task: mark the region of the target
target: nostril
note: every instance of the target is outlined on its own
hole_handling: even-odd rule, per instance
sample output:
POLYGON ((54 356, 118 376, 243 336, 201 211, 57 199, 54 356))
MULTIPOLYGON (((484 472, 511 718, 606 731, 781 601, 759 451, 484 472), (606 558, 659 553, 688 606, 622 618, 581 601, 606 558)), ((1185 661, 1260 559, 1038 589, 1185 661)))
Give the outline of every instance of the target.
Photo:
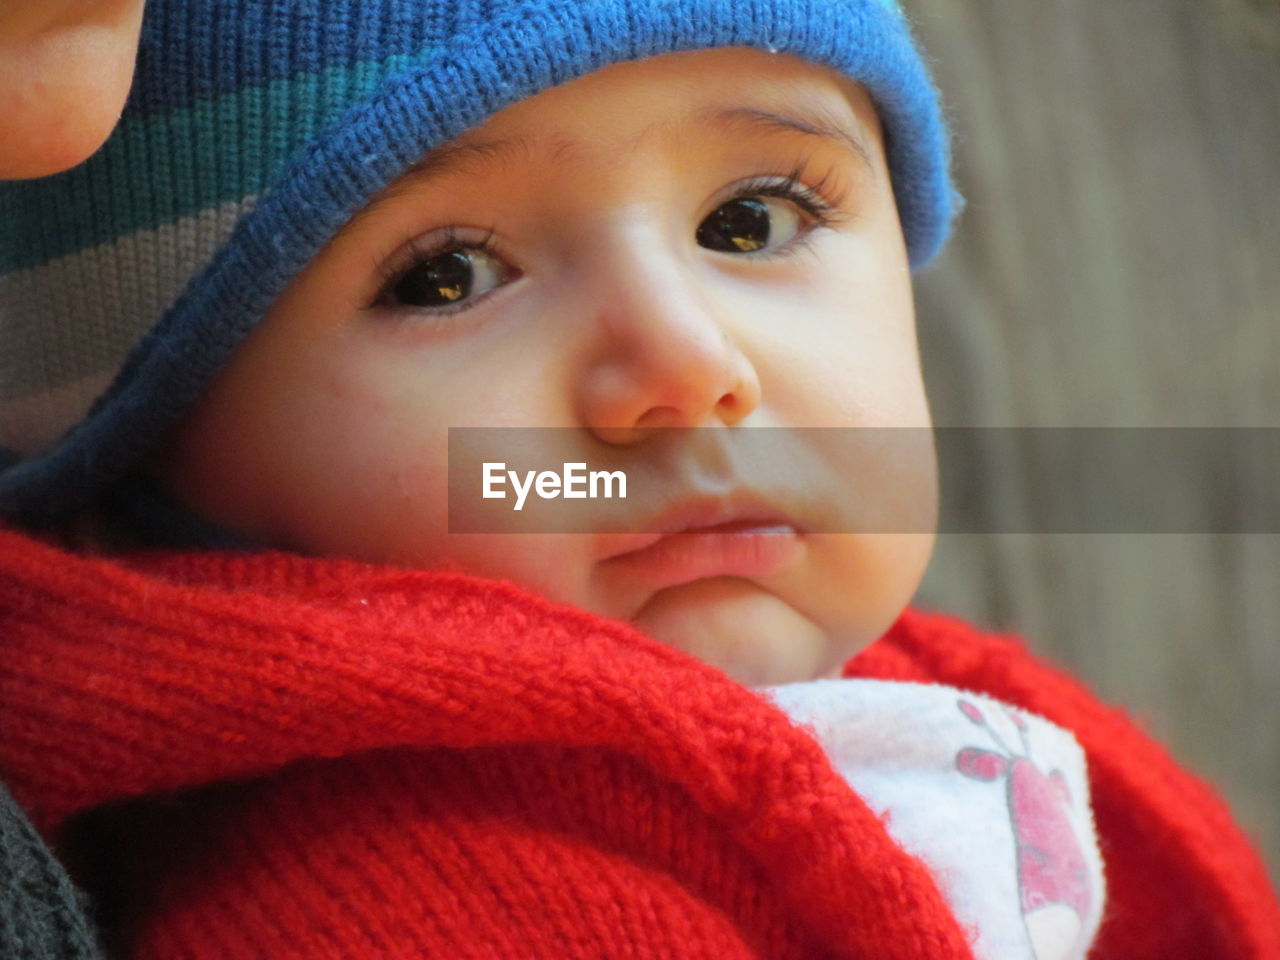
POLYGON ((681 425, 682 416, 680 410, 672 406, 655 406, 646 411, 636 422, 634 427, 641 428, 653 428, 672 427, 681 425))

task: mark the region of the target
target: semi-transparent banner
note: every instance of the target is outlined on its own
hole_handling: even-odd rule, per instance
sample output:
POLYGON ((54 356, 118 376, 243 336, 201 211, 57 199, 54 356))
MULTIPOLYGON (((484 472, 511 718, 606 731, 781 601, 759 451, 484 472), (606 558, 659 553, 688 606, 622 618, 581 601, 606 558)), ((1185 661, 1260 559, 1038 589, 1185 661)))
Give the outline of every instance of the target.
POLYGON ((931 531, 975 533, 1280 533, 1280 428, 703 428, 646 429, 607 444, 583 428, 454 428, 449 431, 449 532, 561 533, 666 532, 719 505, 766 522, 776 516, 806 533, 914 533, 931 531))

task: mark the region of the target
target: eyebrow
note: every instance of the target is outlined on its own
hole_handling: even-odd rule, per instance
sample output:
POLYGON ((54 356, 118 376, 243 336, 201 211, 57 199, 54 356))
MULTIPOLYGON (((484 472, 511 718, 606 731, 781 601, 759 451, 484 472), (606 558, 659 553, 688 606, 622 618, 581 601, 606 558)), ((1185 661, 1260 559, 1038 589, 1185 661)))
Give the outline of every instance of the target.
POLYGON ((869 148, 859 134, 825 113, 813 113, 806 116, 769 111, 751 107, 732 107, 728 108, 712 108, 698 115, 697 120, 713 125, 728 126, 739 124, 761 130, 802 134, 827 140, 852 151, 868 172, 874 175, 875 167, 869 148))
MULTIPOLYGON (((804 114, 766 110, 747 106, 709 108, 689 116, 686 123, 692 126, 734 127, 804 135, 825 140, 851 152, 862 166, 874 177, 875 167, 869 148, 859 134, 824 112, 808 110, 804 114)), ((416 182, 474 171, 478 167, 510 158, 522 151, 530 152, 536 144, 527 137, 515 137, 470 144, 446 143, 434 149, 422 160, 407 169, 405 178, 416 182)), ((553 141, 555 159, 568 161, 581 156, 581 150, 576 141, 560 139, 553 141)), ((634 142, 639 142, 659 127, 670 126, 670 122, 657 121, 641 131, 634 142)))

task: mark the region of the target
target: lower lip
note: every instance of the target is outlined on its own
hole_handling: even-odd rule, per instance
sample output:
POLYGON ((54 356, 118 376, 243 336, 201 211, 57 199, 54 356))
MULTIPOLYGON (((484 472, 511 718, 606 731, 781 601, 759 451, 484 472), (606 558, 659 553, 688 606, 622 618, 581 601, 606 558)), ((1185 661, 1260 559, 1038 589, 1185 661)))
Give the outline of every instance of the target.
POLYGON ((666 535, 641 549, 612 558, 608 562, 610 566, 642 579, 655 589, 717 576, 766 576, 780 571, 795 560, 801 547, 800 535, 794 528, 784 525, 695 530, 666 535))

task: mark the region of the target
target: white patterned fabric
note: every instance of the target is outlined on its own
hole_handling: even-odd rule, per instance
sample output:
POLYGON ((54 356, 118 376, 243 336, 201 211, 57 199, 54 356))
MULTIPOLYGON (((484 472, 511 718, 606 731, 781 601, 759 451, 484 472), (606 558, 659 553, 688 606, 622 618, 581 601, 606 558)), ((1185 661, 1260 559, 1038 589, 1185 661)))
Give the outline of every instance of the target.
POLYGON ((992 699, 946 686, 844 678, 761 688, 763 692, 822 744, 835 768, 871 808, 885 819, 888 832, 905 849, 927 864, 960 922, 972 932, 974 955, 982 960, 1084 960, 1101 921, 1105 892, 1103 866, 1093 822, 1084 754, 1072 734, 1045 720, 992 699))

